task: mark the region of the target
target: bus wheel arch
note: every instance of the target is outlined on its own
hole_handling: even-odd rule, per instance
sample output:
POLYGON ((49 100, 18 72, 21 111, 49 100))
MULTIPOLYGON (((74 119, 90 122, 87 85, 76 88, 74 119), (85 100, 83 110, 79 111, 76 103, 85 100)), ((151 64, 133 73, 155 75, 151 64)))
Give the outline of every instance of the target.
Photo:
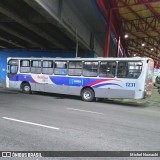
POLYGON ((87 102, 91 102, 95 100, 95 93, 93 89, 93 88, 87 86, 87 87, 82 88, 81 93, 82 100, 87 102))
POLYGON ((21 83, 21 88, 23 93, 28 94, 32 93, 31 92, 31 87, 29 83, 25 81, 21 83))

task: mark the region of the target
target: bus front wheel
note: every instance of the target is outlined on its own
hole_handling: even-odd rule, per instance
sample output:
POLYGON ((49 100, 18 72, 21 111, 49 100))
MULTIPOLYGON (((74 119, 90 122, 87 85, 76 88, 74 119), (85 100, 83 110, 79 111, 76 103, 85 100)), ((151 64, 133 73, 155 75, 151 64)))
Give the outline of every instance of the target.
POLYGON ((26 94, 30 94, 31 92, 31 88, 29 84, 28 83, 24 83, 23 85, 22 83, 22 92, 26 94))
POLYGON ((89 88, 85 88, 84 90, 83 88, 82 95, 82 100, 85 101, 89 102, 94 101, 95 97, 94 91, 93 90, 89 88))

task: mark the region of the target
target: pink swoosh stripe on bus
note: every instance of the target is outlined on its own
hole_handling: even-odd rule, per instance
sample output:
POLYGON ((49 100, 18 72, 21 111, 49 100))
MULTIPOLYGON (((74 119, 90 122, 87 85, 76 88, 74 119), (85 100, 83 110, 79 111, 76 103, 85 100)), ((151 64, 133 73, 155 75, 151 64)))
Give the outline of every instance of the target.
POLYGON ((31 77, 35 83, 38 83, 32 76, 31 77))
POLYGON ((87 86, 92 86, 102 82, 113 80, 116 80, 114 79, 104 79, 106 80, 101 80, 94 82, 91 83, 87 86))

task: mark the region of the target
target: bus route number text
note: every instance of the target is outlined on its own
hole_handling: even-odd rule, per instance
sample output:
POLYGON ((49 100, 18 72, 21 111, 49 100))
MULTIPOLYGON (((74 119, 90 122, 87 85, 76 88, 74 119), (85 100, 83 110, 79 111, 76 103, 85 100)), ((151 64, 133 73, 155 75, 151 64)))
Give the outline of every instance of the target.
POLYGON ((127 82, 126 85, 126 87, 135 87, 135 83, 133 83, 127 82))

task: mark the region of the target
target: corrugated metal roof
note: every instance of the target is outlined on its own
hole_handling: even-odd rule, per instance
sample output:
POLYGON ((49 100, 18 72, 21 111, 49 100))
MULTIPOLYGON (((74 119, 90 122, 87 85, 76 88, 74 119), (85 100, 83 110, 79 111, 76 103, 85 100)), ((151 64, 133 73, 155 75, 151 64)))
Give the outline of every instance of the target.
POLYGON ((145 56, 153 58, 155 62, 160 64, 160 0, 96 0, 101 2, 105 6, 107 14, 111 9, 112 11, 112 19, 116 19, 116 23, 114 23, 114 25, 118 25, 120 29, 117 32, 115 36, 118 37, 118 35, 120 35, 122 40, 122 44, 126 51, 128 55, 129 56, 133 54, 135 54, 141 56, 145 56), (124 38, 124 34, 128 34, 128 38, 124 38), (144 46, 141 45, 144 44, 144 46))

